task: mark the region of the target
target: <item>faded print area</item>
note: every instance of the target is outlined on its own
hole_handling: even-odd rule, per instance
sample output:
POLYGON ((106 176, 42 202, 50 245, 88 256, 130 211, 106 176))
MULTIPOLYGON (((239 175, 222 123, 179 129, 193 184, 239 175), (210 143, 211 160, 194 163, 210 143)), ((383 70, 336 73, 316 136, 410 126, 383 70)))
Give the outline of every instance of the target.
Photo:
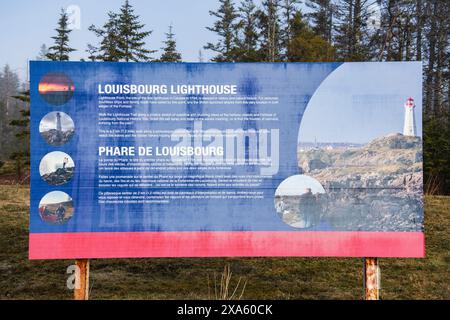
POLYGON ((326 191, 327 199, 326 207, 322 214, 321 218, 329 223, 335 230, 398 231, 421 231, 423 222, 422 199, 422 141, 420 137, 408 136, 398 133, 378 138, 360 147, 351 146, 318 145, 309 149, 303 144, 299 145, 299 167, 304 173, 320 181, 326 191))
MULTIPOLYGON (((319 217, 315 217, 316 224, 305 228, 351 231, 421 231, 423 227, 423 170, 421 114, 421 88, 420 79, 421 65, 379 64, 362 68, 356 63, 343 65, 325 80, 310 101, 303 117, 299 132, 298 155, 299 173, 314 179, 322 185, 325 191, 321 198, 319 217)), ((282 215, 294 215, 300 217, 305 213, 301 194, 293 197, 282 197, 278 200, 291 203, 288 212, 284 211, 282 215)))
POLYGON ((319 226, 322 221, 323 213, 326 208, 327 199, 325 190, 318 181, 306 175, 294 175, 284 180, 278 187, 275 193, 275 207, 278 214, 285 223, 295 228, 309 228, 319 226))

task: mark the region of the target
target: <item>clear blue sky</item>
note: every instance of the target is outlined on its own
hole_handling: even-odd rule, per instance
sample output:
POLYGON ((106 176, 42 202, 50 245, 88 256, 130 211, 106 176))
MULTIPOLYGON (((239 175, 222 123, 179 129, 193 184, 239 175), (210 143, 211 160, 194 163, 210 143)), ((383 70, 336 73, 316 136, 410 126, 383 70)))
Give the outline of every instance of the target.
MULTIPOLYGON (((0 58, 0 65, 8 64, 19 73, 20 77, 25 80, 27 60, 36 58, 42 44, 51 45, 53 36, 61 8, 76 4, 81 10, 81 30, 73 30, 70 45, 78 50, 71 55, 71 60, 77 60, 88 55, 85 51, 87 43, 95 43, 96 37, 86 29, 92 24, 102 25, 106 19, 108 10, 118 11, 124 0, 39 0, 20 0, 18 1, 2 1, 0 5, 0 41, 1 45, 0 58)), ((153 34, 147 39, 147 45, 149 49, 159 49, 162 45, 168 27, 172 22, 178 45, 178 49, 182 53, 184 61, 198 61, 199 50, 202 49, 205 61, 212 57, 212 52, 203 50, 203 46, 209 41, 214 41, 216 36, 204 27, 213 25, 214 19, 207 11, 216 9, 218 5, 218 0, 131 0, 130 3, 135 7, 135 12, 141 16, 141 21, 146 24, 146 29, 153 30, 153 34)))
POLYGON ((323 81, 309 102, 301 122, 299 133, 299 142, 341 142, 366 143, 376 138, 393 133, 402 133, 405 113, 404 104, 409 96, 415 100, 415 113, 417 129, 416 135, 422 136, 422 66, 420 62, 392 62, 388 63, 344 63, 323 81))

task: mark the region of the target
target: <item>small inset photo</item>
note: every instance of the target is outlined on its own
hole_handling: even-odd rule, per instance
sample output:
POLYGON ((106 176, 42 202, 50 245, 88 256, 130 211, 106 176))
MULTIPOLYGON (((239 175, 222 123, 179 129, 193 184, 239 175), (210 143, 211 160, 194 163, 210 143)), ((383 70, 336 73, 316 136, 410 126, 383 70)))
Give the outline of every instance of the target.
POLYGON ((64 224, 73 216, 74 212, 73 203, 72 199, 69 195, 64 192, 60 191, 53 191, 46 194, 41 200, 39 204, 39 215, 43 221, 52 224, 64 224))
POLYGON ((39 83, 38 91, 41 97, 48 103, 55 106, 59 106, 64 104, 68 102, 72 97, 74 92, 74 85, 72 80, 68 76, 63 73, 57 72, 51 72, 42 77, 39 83))
POLYGON ((283 221, 292 227, 301 229, 312 228, 320 223, 326 204, 325 191, 322 185, 314 178, 304 175, 294 175, 284 180, 278 187, 275 193, 275 207, 278 214, 283 221))
POLYGON ((66 143, 71 139, 74 134, 75 130, 75 126, 73 121, 70 116, 63 112, 50 112, 41 119, 39 127, 39 131, 44 140, 49 144, 53 146, 60 146, 66 143))
POLYGON ((40 163, 39 167, 39 171, 41 176, 43 180, 52 185, 62 185, 68 182, 72 177, 74 173, 75 167, 74 163, 71 157, 65 153, 59 151, 55 151, 49 153, 43 157, 40 163))

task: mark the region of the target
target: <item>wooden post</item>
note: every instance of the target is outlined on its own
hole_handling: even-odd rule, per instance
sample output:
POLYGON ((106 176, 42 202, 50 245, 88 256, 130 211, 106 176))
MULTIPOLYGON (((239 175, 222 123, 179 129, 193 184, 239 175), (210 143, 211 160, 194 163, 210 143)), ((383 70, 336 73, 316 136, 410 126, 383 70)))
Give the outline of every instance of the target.
POLYGON ((364 258, 364 282, 365 300, 380 300, 380 274, 378 262, 378 258, 364 258))
POLYGON ((77 269, 75 279, 74 300, 89 300, 89 259, 77 259, 75 262, 77 269))

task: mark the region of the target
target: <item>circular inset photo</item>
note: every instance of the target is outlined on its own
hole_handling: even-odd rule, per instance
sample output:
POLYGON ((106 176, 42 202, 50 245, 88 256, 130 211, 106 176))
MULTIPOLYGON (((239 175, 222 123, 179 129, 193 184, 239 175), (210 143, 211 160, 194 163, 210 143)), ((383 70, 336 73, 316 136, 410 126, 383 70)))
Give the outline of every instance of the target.
POLYGON ((50 112, 41 119, 39 127, 39 131, 44 140, 49 144, 55 146, 59 146, 64 144, 68 142, 72 137, 74 135, 75 129, 74 123, 70 116, 63 112, 50 112))
POLYGON ((47 74, 41 78, 38 89, 40 96, 48 103, 52 105, 57 106, 62 105, 66 103, 72 98, 74 90, 74 85, 72 81, 68 76, 63 73, 56 72, 52 72, 47 74))
POLYGON ((278 187, 275 193, 275 207, 278 214, 285 223, 295 228, 305 229, 313 227, 319 224, 322 215, 325 209, 326 199, 325 191, 322 185, 314 178, 304 175, 294 175, 284 180, 278 187))
POLYGON ((52 185, 61 185, 67 183, 72 177, 74 173, 75 166, 73 161, 71 157, 65 153, 59 151, 55 151, 49 153, 43 157, 41 161, 39 166, 39 170, 40 174, 44 181, 52 185))
POLYGON ((39 204, 39 215, 43 221, 52 224, 62 224, 66 222, 73 216, 74 212, 73 203, 72 199, 69 195, 64 192, 60 191, 53 191, 46 194, 41 200, 39 204))

